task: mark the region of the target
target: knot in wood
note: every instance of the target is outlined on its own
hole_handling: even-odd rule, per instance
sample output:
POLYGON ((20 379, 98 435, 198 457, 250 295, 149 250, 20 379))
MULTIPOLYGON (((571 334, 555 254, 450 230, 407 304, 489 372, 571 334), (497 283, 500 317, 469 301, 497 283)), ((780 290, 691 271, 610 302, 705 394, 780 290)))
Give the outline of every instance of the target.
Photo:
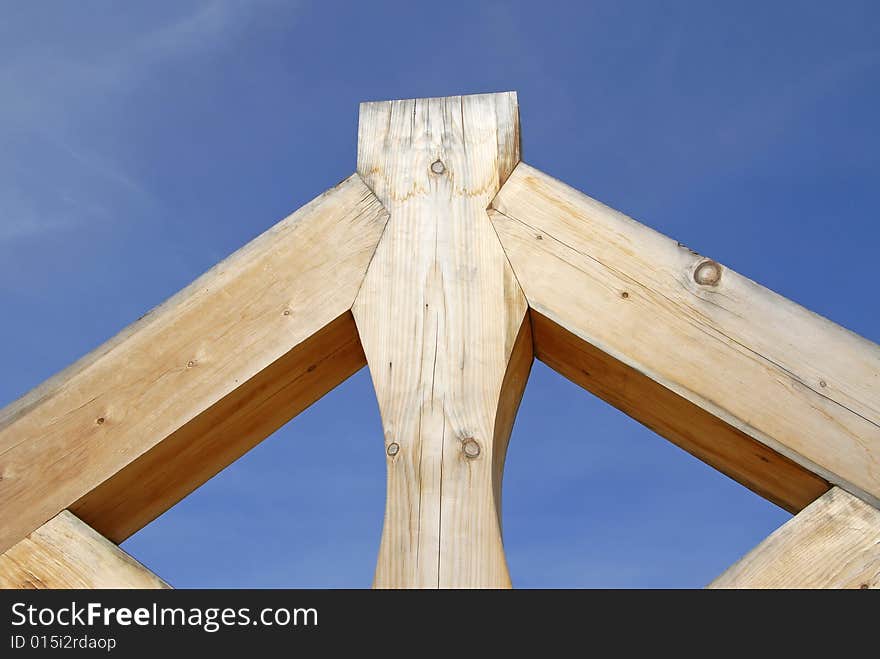
POLYGON ((721 278, 722 268, 719 264, 711 260, 705 260, 698 265, 694 272, 694 279, 699 285, 712 286, 717 285, 721 278))
POLYGON ((466 458, 471 459, 477 458, 480 454, 481 451, 480 446, 476 440, 472 438, 468 438, 463 441, 462 449, 466 458))

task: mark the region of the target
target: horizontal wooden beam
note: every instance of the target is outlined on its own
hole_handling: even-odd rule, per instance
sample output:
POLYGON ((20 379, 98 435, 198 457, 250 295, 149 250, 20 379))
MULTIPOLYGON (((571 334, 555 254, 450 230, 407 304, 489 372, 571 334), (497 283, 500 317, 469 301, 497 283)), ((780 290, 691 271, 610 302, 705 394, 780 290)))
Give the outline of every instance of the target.
POLYGON ((710 584, 708 588, 854 588, 869 589, 880 588, 880 510, 839 488, 835 487, 778 529, 759 545, 710 584))
POLYGON ((63 511, 0 555, 0 589, 130 588, 165 589, 171 587, 122 550, 68 511, 63 511))
POLYGON ((123 540, 263 439, 278 427, 366 363, 350 310, 387 219, 383 206, 355 174, 264 233, 115 338, 0 413, 0 552, 5 550, 64 509, 71 508, 85 521, 116 543, 123 540))
POLYGON ((532 168, 520 162, 493 202, 490 217, 532 309, 537 357, 707 462, 793 512, 801 509, 827 490, 828 480, 878 505, 880 488, 880 347, 870 342, 532 168))

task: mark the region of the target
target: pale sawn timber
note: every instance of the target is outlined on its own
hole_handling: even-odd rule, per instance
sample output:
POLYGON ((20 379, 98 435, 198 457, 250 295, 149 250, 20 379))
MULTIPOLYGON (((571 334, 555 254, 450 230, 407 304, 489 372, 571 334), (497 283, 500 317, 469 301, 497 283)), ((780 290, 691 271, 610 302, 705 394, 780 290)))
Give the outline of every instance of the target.
POLYGON ((385 520, 374 584, 379 587, 509 587, 501 533, 501 483, 508 439, 534 356, 744 485, 799 515, 711 585, 876 587, 880 485, 880 347, 520 162, 519 117, 515 93, 362 103, 358 145, 358 173, 290 216, 106 344, 0 412, 0 552, 19 557, 18 567, 36 560, 46 572, 10 578, 20 585, 104 584, 109 571, 95 546, 129 565, 115 545, 179 500, 368 361, 383 420, 388 476, 385 520))
POLYGON ((106 344, 0 412, 0 551, 4 551, 66 508, 111 540, 118 543, 156 517, 366 363, 350 310, 385 224, 387 212, 357 175, 353 175, 274 226, 106 344))
POLYGON ((708 588, 849 588, 872 589, 880 588, 880 510, 837 487, 832 489, 778 529, 710 584, 708 588))
POLYGON ((0 555, 0 589, 76 589, 80 588, 147 589, 168 589, 169 585, 107 539, 66 510, 61 512, 0 555))
POLYGON ((880 347, 829 321, 521 162, 492 202, 491 218, 532 310, 537 357, 715 467, 791 511, 797 512, 827 490, 826 481, 839 485, 877 506, 880 488, 880 347))
POLYGON ((512 424, 533 359, 526 301, 486 215, 488 204, 519 159, 518 104, 514 93, 363 103, 360 110, 357 170, 391 215, 353 310, 379 402, 384 429, 388 476, 385 520, 374 584, 378 587, 510 587, 501 534, 500 489, 504 459, 512 424))

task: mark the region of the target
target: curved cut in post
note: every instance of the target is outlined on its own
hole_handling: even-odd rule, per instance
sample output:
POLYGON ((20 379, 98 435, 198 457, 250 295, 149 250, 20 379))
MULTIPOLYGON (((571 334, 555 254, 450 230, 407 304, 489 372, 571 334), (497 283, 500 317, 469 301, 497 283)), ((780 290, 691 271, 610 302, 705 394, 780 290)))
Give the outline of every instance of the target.
POLYGON ((486 213, 487 206, 519 159, 518 107, 515 93, 364 103, 360 109, 358 172, 391 214, 387 226, 352 309, 375 386, 383 421, 388 472, 386 514, 375 581, 375 587, 510 587, 501 538, 500 483, 509 434, 532 361, 532 342, 526 302, 486 213))

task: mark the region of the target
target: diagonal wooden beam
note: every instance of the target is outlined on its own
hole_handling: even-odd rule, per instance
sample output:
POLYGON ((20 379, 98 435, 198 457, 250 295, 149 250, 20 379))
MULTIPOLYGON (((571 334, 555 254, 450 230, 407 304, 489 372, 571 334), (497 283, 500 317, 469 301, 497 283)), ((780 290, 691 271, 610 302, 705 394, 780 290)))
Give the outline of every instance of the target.
POLYGON ((119 542, 163 512, 366 363, 350 309, 384 227, 387 213, 357 175, 353 175, 264 233, 122 333, 0 413, 0 553, 67 508, 112 541, 119 542))
POLYGON ((127 588, 160 589, 169 588, 168 584, 71 513, 64 510, 0 555, 0 588, 7 589, 127 588))
POLYGON ((866 340, 532 168, 521 162, 493 201, 490 216, 532 310, 536 357, 715 467, 792 512, 800 510, 827 490, 827 480, 877 505, 880 500, 880 347, 866 340))
POLYGON ((357 170, 390 212, 389 222, 353 309, 379 402, 384 428, 388 470, 386 514, 375 580, 376 587, 510 587, 501 538, 500 489, 503 464, 511 428, 532 360, 532 344, 525 300, 486 215, 486 207, 519 159, 518 107, 515 94, 508 93, 361 104, 357 170))
POLYGON ((707 588, 852 588, 871 589, 880 588, 880 510, 839 488, 834 487, 773 533, 753 550, 711 583, 707 588))
MULTIPOLYGON (((534 355, 715 467, 793 512, 800 511, 836 484, 876 506, 880 501, 880 348, 521 163, 517 95, 508 93, 361 104, 357 173, 290 216, 106 344, 0 412, 0 579, 20 585, 101 585, 155 583, 110 542, 123 540, 223 468, 368 361, 383 419, 388 476, 385 522, 375 580, 378 587, 509 587, 501 533, 501 481, 508 440, 534 355)), ((768 540, 768 547, 723 578, 769 584, 800 569, 818 584, 875 584, 876 509, 836 487, 768 540), (805 550, 789 567, 790 543, 809 541, 858 557, 843 565, 805 550), (838 528, 837 518, 856 524, 838 528)))

